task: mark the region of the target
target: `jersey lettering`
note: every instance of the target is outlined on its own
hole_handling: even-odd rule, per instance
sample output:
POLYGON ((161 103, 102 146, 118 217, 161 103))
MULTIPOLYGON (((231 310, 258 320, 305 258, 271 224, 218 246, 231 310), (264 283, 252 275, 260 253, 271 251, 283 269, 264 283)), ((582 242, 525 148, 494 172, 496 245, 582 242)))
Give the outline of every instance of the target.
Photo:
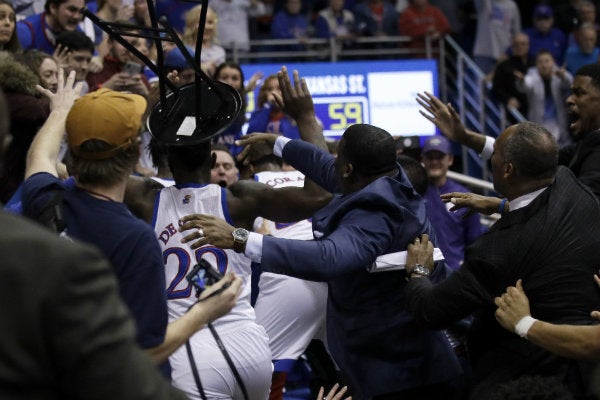
POLYGON ((168 242, 170 238, 174 235, 178 233, 178 232, 173 223, 169 223, 161 233, 158 238, 165 246, 168 242))

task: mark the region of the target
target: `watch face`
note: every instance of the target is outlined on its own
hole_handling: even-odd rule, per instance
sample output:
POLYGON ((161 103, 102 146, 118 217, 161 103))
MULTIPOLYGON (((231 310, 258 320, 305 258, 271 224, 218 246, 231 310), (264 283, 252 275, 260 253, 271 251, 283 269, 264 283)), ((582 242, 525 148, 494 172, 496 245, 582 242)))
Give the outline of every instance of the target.
POLYGON ((247 230, 241 228, 237 228, 239 229, 234 230, 233 235, 235 240, 241 241, 245 241, 248 239, 249 233, 247 230))
POLYGON ((419 264, 417 264, 414 269, 413 272, 419 274, 428 276, 430 273, 429 269, 419 264))

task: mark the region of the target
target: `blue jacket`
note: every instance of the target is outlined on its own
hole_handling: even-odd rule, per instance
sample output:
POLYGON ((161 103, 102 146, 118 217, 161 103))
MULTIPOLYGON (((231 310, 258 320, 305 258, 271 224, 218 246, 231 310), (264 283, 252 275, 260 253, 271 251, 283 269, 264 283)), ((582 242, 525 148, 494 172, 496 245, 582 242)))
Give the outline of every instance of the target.
POLYGON ((46 53, 52 55, 55 49, 54 38, 48 36, 50 29, 47 25, 45 19, 45 12, 38 14, 32 15, 17 23, 17 32, 20 43, 23 50, 37 49, 46 53))
POLYGON ((293 120, 286 116, 277 121, 270 121, 270 115, 271 111, 270 107, 265 106, 253 112, 248 122, 247 134, 258 132, 271 133, 276 133, 292 139, 299 139, 300 135, 297 126, 293 120))
POLYGON ((544 34, 534 28, 529 28, 524 30, 524 33, 528 35, 530 39, 530 44, 529 55, 535 57, 540 50, 545 49, 551 52, 557 65, 562 65, 564 61, 564 58, 567 47, 567 36, 559 29, 553 28, 546 34, 544 34))
MULTIPOLYGON (((347 195, 336 195, 332 201, 313 216, 313 229, 316 240, 309 241, 289 240, 265 236, 263 241, 262 270, 328 283, 327 335, 331 353, 346 377, 356 399, 370 398, 377 395, 396 392, 449 380, 460 374, 460 368, 447 340, 442 332, 423 329, 406 310, 404 291, 406 276, 404 271, 369 273, 366 268, 380 255, 407 249, 408 244, 420 233, 433 233, 426 216, 424 205, 401 170, 397 176, 379 178, 361 190, 347 195)), ((335 193, 337 183, 333 156, 304 142, 291 140, 284 148, 282 158, 326 189, 335 193)))

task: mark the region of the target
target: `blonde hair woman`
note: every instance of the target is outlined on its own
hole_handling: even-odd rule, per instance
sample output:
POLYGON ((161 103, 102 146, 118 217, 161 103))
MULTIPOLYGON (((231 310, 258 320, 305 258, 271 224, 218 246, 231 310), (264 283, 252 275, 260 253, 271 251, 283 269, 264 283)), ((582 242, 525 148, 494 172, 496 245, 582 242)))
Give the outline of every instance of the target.
MULTIPOLYGON (((217 66, 225 62, 226 58, 225 50, 220 46, 216 44, 217 26, 218 20, 217 15, 211 7, 208 7, 206 17, 202 42, 201 61, 201 66, 203 70, 207 75, 212 76, 217 66)), ((202 9, 202 5, 198 5, 188 11, 185 15, 185 24, 183 38, 183 43, 196 48, 196 40, 199 26, 200 16, 202 9)))

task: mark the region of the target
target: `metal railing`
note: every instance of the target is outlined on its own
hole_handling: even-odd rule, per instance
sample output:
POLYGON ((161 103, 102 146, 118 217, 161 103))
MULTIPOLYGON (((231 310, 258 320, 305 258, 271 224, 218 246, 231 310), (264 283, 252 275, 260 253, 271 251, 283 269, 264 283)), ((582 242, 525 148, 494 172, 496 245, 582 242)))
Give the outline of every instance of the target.
POLYGON ((334 38, 326 39, 310 38, 300 42, 296 39, 275 39, 253 40, 249 41, 250 49, 242 49, 233 44, 227 50, 228 58, 239 63, 249 63, 266 60, 288 59, 311 61, 327 61, 334 62, 345 59, 398 58, 433 58, 436 54, 433 41, 430 37, 425 38, 425 47, 420 49, 406 46, 414 40, 409 36, 388 36, 386 37, 361 37, 351 40, 341 40, 334 38), (290 47, 295 47, 291 51, 290 47))
MULTIPOLYGON (((507 109, 494 98, 491 92, 491 86, 486 76, 470 57, 456 42, 451 36, 446 36, 440 48, 440 94, 443 101, 453 103, 463 122, 467 128, 496 138, 507 127, 510 115, 514 121, 520 122, 526 119, 515 109, 507 109)), ((462 170, 470 175, 478 176, 487 181, 491 179, 487 162, 482 161, 476 152, 463 146, 462 151, 462 170)))

